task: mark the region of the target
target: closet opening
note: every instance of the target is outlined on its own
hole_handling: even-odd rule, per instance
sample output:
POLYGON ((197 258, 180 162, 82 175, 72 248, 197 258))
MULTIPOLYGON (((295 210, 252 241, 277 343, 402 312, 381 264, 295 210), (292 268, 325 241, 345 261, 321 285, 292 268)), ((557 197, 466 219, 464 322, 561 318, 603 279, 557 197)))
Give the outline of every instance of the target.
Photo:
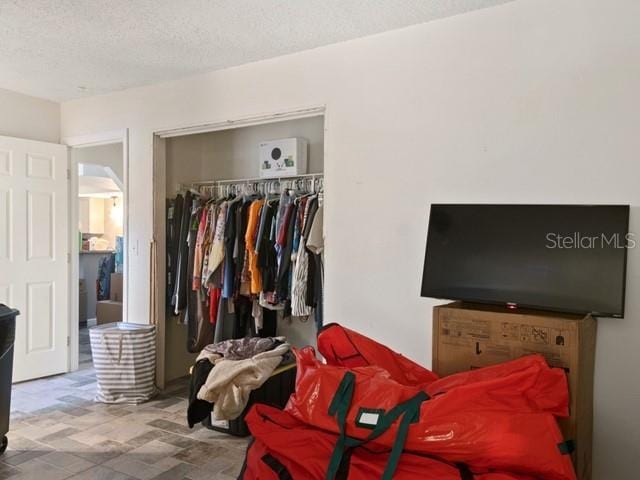
POLYGON ((306 248, 305 243, 319 208, 320 213, 313 233, 322 237, 322 207, 324 203, 324 169, 325 121, 323 108, 308 110, 156 133, 154 140, 154 242, 152 246, 152 318, 158 329, 157 381, 160 388, 172 380, 186 376, 203 346, 215 341, 252 336, 285 336, 293 346, 315 345, 316 325, 322 321, 324 282, 324 246, 306 248), (276 166, 283 169, 265 178, 264 143, 297 138, 295 154, 288 158, 276 143, 272 159, 287 157, 276 166), (289 231, 281 228, 286 215, 294 212, 296 221, 288 221, 289 231), (306 155, 306 166, 299 160, 306 155), (299 254, 301 241, 305 251, 299 254))

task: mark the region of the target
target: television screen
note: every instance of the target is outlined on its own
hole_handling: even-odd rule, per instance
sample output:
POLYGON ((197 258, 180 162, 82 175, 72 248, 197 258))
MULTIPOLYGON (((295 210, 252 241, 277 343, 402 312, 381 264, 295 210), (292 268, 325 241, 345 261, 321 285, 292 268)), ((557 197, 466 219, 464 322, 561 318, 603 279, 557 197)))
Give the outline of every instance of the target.
POLYGON ((628 233, 629 206, 571 205, 509 205, 433 204, 431 209, 421 291, 422 296, 482 303, 503 304, 556 311, 618 317, 624 317, 625 274, 627 249, 634 245, 634 236, 628 233))

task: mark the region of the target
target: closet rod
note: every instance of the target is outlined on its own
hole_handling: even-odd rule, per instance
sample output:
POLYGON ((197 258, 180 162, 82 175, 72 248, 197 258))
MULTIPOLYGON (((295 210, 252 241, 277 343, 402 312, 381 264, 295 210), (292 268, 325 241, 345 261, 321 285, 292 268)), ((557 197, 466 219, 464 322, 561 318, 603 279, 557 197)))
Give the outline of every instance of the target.
POLYGON ((192 187, 203 186, 211 186, 228 184, 257 183, 266 182, 283 181, 312 178, 324 178, 324 173, 314 173, 312 174, 306 174, 294 176, 263 178, 251 178, 227 180, 216 180, 195 182, 191 183, 192 187))

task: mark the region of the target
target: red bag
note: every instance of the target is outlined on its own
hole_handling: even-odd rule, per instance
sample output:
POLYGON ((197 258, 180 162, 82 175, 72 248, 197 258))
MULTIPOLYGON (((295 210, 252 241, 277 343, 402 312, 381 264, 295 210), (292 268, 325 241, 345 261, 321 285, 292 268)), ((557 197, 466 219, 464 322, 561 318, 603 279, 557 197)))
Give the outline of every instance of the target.
POLYGON ((443 394, 456 388, 456 396, 464 397, 468 394, 476 405, 479 400, 475 394, 479 391, 490 392, 492 397, 499 397, 502 404, 506 406, 515 398, 516 402, 510 405, 513 410, 525 411, 529 409, 523 408, 522 402, 527 403, 532 411, 543 411, 551 413, 558 417, 569 417, 569 394, 567 376, 562 369, 549 367, 543 356, 535 354, 523 357, 510 361, 495 365, 450 375, 439 379, 428 385, 424 390, 432 397, 443 394))
POLYGON ((438 379, 436 374, 380 343, 354 331, 335 323, 324 325, 318 333, 317 344, 318 350, 326 360, 328 364, 350 368, 368 366, 378 366, 389 372, 391 378, 402 385, 419 386, 425 386, 438 379))
MULTIPOLYGON (((308 480, 325 480, 327 473, 327 467, 338 436, 312 427, 301 422, 285 412, 269 406, 256 404, 245 417, 255 441, 248 448, 244 468, 239 478, 243 480, 279 480, 283 479, 308 480)), ((394 480, 533 480, 533 477, 493 472, 475 474, 463 465, 455 465, 442 460, 412 453, 403 453, 393 476, 394 480)), ((338 472, 337 479, 366 480, 382 478, 389 458, 389 449, 374 449, 360 446, 351 451, 338 472)))
MULTIPOLYGON (((419 387, 432 397, 445 393, 455 387, 467 387, 468 399, 477 402, 476 395, 477 391, 483 389, 492 392, 494 396, 502 395, 505 406, 511 397, 517 394, 518 400, 530 404, 532 411, 547 411, 559 417, 567 417, 569 413, 569 399, 566 375, 561 369, 550 368, 543 357, 539 355, 532 355, 496 365, 439 378, 432 372, 373 340, 338 324, 333 323, 323 327, 318 336, 318 349, 329 365, 351 368, 366 366, 377 366, 389 372, 390 378, 403 385, 419 387)), ((518 405, 511 407, 517 409, 518 405)))
MULTIPOLYGON (((346 448, 357 446, 364 441, 391 447, 390 460, 392 466, 397 461, 403 449, 417 453, 434 455, 451 462, 464 462, 473 469, 512 472, 556 480, 574 480, 575 476, 570 458, 561 451, 563 440, 553 414, 538 411, 538 407, 514 384, 511 393, 507 386, 510 375, 501 378, 501 393, 495 396, 482 380, 474 383, 469 376, 466 385, 453 388, 447 393, 431 398, 419 388, 398 384, 386 370, 373 366, 349 369, 322 364, 316 360, 313 349, 309 347, 296 352, 298 367, 295 392, 285 409, 301 421, 318 428, 340 434, 328 471, 334 475, 346 448)), ((515 375, 516 382, 522 381, 521 376, 515 375)))

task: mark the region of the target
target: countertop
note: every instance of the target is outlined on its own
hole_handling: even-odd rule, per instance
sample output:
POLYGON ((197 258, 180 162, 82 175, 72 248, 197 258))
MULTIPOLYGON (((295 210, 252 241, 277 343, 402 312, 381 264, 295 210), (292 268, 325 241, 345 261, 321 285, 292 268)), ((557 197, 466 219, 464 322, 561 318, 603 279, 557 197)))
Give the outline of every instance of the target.
POLYGON ((111 254, 116 252, 113 250, 97 250, 87 251, 83 250, 79 252, 81 255, 84 254, 101 254, 105 255, 106 254, 111 254))

